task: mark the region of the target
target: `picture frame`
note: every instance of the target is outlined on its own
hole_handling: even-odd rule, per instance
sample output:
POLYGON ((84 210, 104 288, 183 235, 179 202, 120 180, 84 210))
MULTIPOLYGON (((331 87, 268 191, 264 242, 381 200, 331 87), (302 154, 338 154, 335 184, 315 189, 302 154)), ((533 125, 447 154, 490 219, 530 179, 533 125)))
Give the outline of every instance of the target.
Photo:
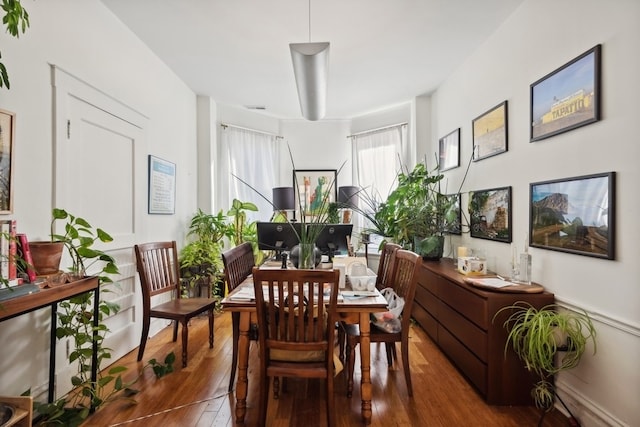
POLYGON ((469 192, 469 203, 468 207, 470 219, 470 233, 471 237, 509 243, 512 241, 512 191, 511 186, 469 192))
POLYGON ((508 151, 508 101, 505 100, 474 119, 472 123, 473 160, 477 161, 503 153, 508 151))
POLYGON ((600 120, 601 88, 601 45, 597 45, 555 70, 530 85, 530 142, 538 141, 556 135, 590 124, 600 120))
POLYGON ((456 235, 462 235, 462 224, 461 201, 461 193, 455 193, 457 194, 441 195, 447 199, 447 204, 453 203, 453 208, 455 211, 455 220, 452 224, 448 224, 446 228, 446 233, 456 235))
POLYGON ((0 214, 11 214, 13 211, 13 177, 15 129, 15 113, 5 110, 0 109, 0 214))
POLYGON ((459 127, 445 136, 439 139, 439 166, 438 168, 440 172, 459 167, 460 163, 460 129, 459 127))
POLYGON ((175 213, 176 164, 152 155, 148 155, 148 214, 165 214, 169 215, 175 213))
POLYGON ((304 214, 305 218, 312 218, 324 213, 320 210, 323 204, 325 208, 331 203, 337 201, 337 169, 295 169, 293 172, 293 184, 295 196, 295 202, 296 210, 300 215, 304 214))
POLYGON ((530 246, 581 255, 613 260, 615 245, 615 171, 595 174, 531 183, 529 200, 530 210, 529 238, 530 246))

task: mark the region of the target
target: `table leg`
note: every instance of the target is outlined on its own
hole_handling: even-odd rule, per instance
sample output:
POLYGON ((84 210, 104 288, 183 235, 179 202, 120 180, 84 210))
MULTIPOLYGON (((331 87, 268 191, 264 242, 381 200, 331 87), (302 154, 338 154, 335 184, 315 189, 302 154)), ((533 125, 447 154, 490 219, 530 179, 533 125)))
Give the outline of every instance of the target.
POLYGON ((240 312, 239 332, 238 355, 238 376, 236 386, 236 424, 243 424, 247 408, 246 404, 248 388, 248 372, 249 342, 250 312, 240 312))
POLYGON ((369 313, 364 312, 360 314, 359 324, 360 332, 361 372, 361 392, 362 402, 361 411, 363 420, 366 426, 367 425, 371 424, 372 412, 371 399, 372 401, 372 388, 370 374, 370 318, 369 313))

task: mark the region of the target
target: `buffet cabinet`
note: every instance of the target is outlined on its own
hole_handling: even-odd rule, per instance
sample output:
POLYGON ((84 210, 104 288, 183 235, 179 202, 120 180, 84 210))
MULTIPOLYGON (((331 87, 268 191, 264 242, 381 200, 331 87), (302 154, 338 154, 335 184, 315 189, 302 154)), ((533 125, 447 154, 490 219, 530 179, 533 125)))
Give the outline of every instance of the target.
POLYGON ((505 345, 508 333, 503 324, 510 313, 505 311, 494 317, 501 308, 523 300, 538 308, 554 303, 554 295, 548 292, 536 293, 517 293, 509 292, 502 288, 496 291, 479 289, 464 282, 465 276, 457 272, 452 260, 443 258, 439 261, 424 261, 419 272, 419 277, 412 314, 415 319, 450 360, 483 397, 488 404, 499 405, 527 405, 533 403, 530 392, 537 378, 529 373, 509 346, 505 356, 505 345))

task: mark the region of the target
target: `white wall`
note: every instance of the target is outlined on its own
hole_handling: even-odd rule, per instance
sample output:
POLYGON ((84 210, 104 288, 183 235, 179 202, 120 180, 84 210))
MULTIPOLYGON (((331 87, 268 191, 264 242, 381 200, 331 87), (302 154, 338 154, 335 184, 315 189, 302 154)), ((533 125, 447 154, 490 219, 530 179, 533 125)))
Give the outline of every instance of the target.
MULTIPOLYGON (((508 153, 472 163, 463 191, 478 190, 511 185, 513 193, 513 240, 522 248, 528 232, 529 183, 539 181, 611 171, 617 172, 616 205, 616 259, 612 261, 532 248, 533 278, 555 294, 558 302, 587 310, 596 321, 599 348, 596 356, 587 355, 577 369, 560 375, 557 381, 560 392, 584 426, 603 425, 640 425, 640 411, 637 404, 640 393, 640 370, 637 363, 640 352, 640 292, 637 269, 640 200, 636 186, 640 179, 638 164, 640 149, 636 139, 640 106, 637 101, 640 87, 637 77, 640 73, 640 3, 635 0, 616 0, 605 2, 598 0, 528 0, 462 66, 441 85, 432 98, 432 133, 427 151, 437 152, 437 139, 461 126, 462 167, 444 173, 451 183, 460 183, 472 150, 471 120, 506 99, 509 103, 508 153), (535 143, 529 143, 529 85, 597 44, 602 44, 602 121, 535 143)), ((490 267, 501 273, 509 273, 509 245, 464 236, 453 240, 453 244, 485 249, 489 255, 490 267)))
MULTIPOLYGON (((174 239, 182 243, 188 219, 196 209, 196 108, 196 96, 167 67, 97 0, 23 1, 30 15, 31 27, 18 40, 8 36, 4 31, 0 32, 2 59, 8 70, 11 81, 11 90, 0 89, 0 108, 16 113, 16 132, 14 174, 14 212, 6 217, 17 219, 19 231, 25 233, 33 240, 47 238, 52 204, 52 177, 54 173, 52 123, 52 96, 50 63, 58 66, 148 117, 146 140, 149 153, 177 163, 176 215, 147 215, 146 211, 137 213, 143 217, 143 230, 135 230, 141 241, 174 239)), ((0 329, 0 394, 19 394, 31 387, 36 394, 47 386, 49 313, 46 309, 1 323, 0 329)), ((132 281, 135 274, 130 250, 118 255, 124 280, 132 281)), ((116 215, 123 213, 106 201, 106 207, 116 215)), ((135 165, 146 171, 147 164, 135 165)), ((146 194, 137 194, 136 197, 146 198, 146 194)))

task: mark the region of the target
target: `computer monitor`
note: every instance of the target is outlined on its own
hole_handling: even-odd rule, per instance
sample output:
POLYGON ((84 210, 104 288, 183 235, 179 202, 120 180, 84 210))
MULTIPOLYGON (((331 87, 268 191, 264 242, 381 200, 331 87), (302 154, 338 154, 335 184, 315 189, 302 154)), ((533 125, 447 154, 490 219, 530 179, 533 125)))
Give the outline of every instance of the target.
POLYGON ((353 224, 309 224, 308 227, 323 227, 316 238, 315 243, 322 253, 328 255, 330 260, 332 259, 334 255, 347 255, 349 250, 347 236, 351 236, 352 232, 353 224))
POLYGON ((301 224, 292 222, 256 222, 257 230, 258 246, 260 250, 276 251, 276 259, 280 259, 282 251, 290 251, 293 247, 299 243, 299 237, 301 233, 301 224))

